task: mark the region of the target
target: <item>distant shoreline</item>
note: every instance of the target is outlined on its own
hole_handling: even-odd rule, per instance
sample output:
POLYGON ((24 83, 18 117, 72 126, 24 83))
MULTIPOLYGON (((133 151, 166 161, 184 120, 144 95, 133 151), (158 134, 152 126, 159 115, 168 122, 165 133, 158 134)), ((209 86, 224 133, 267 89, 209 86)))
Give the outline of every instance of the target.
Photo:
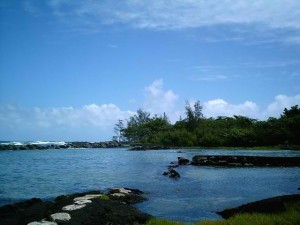
POLYGON ((0 146, 0 150, 37 150, 58 149, 77 149, 98 148, 112 148, 123 147, 125 146, 121 143, 116 141, 107 141, 103 142, 66 142, 63 144, 50 144, 39 144, 1 144, 0 146))
POLYGON ((44 145, 42 141, 41 144, 33 144, 25 142, 23 145, 21 142, 2 142, 0 145, 0 151, 3 150, 37 150, 60 149, 77 149, 100 148, 127 148, 130 150, 138 151, 155 150, 181 149, 186 150, 193 149, 202 150, 209 149, 232 150, 266 150, 300 150, 300 146, 256 146, 252 147, 230 146, 231 147, 225 146, 208 147, 204 146, 190 146, 192 147, 186 146, 182 147, 170 146, 165 146, 149 144, 130 144, 122 142, 114 141, 93 142, 81 141, 77 141, 73 142, 46 142, 49 143, 44 145), (11 143, 18 143, 16 144, 9 144, 11 143))

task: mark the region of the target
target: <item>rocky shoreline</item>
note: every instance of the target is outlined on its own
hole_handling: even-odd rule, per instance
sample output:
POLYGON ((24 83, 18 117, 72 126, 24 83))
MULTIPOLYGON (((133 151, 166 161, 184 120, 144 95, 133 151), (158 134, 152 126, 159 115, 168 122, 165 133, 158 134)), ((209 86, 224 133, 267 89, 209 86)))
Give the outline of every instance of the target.
POLYGON ((228 155, 197 155, 192 158, 191 162, 189 159, 182 157, 178 157, 177 161, 170 162, 168 166, 168 171, 164 172, 161 174, 170 178, 176 178, 174 179, 180 178, 180 174, 174 169, 180 166, 190 165, 197 166, 203 166, 226 167, 300 167, 300 157, 279 157, 257 156, 250 156, 228 155))
POLYGON ((134 203, 145 201, 147 199, 142 195, 144 194, 141 190, 126 188, 114 188, 105 193, 98 191, 94 191, 69 195, 58 196, 53 202, 46 201, 36 198, 23 202, 12 205, 8 205, 0 207, 0 225, 58 225, 62 224, 75 225, 83 224, 90 225, 115 225, 120 224, 125 225, 140 224, 144 224, 153 217, 152 216, 142 212, 130 205, 134 203))
POLYGON ((36 150, 57 149, 72 149, 93 148, 116 148, 125 146, 120 142, 116 141, 107 141, 105 142, 67 142, 64 144, 49 144, 45 145, 35 144, 26 144, 18 145, 8 144, 4 144, 0 145, 0 150, 36 150))
MULTIPOLYGON (((61 225, 65 224, 72 225, 134 225, 145 224, 154 217, 146 213, 140 211, 130 204, 141 202, 146 200, 142 191, 136 189, 124 188, 114 188, 105 193, 98 191, 93 191, 68 195, 63 195, 58 197, 52 202, 46 201, 36 198, 31 199, 24 202, 18 203, 11 205, 7 205, 0 207, 0 225, 61 225)), ((264 199, 246 204, 233 208, 223 210, 216 213, 227 219, 241 213, 267 213, 265 214, 284 212, 288 203, 300 203, 300 194, 293 194, 264 199)))

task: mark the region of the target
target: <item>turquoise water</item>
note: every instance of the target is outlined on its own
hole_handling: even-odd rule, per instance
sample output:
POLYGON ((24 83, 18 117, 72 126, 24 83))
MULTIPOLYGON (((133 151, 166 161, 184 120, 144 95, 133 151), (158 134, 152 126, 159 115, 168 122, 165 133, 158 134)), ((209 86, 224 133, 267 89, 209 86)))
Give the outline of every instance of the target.
POLYGON ((300 151, 230 150, 183 150, 182 154, 175 150, 145 151, 128 151, 124 149, 63 149, 57 150, 11 151, 0 151, 0 205, 11 203, 35 197, 50 199, 59 195, 98 189, 104 190, 113 187, 126 187, 137 188, 147 192, 148 201, 135 205, 140 209, 155 216, 184 221, 193 221, 210 218, 220 218, 214 212, 228 207, 232 207, 252 201, 279 195, 299 193, 297 189, 300 185, 300 168, 221 168, 186 166, 178 168, 181 178, 177 180, 172 180, 162 175, 171 161, 176 161, 178 156, 191 158, 198 154, 226 154, 280 156, 300 156, 300 151))

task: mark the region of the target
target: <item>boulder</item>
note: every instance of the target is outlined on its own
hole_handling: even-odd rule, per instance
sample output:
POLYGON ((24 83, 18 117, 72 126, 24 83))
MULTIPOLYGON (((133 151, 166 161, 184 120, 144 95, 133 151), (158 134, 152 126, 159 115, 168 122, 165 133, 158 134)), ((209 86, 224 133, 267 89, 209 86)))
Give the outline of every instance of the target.
POLYGON ((178 165, 187 165, 190 161, 186 158, 182 157, 178 157, 178 165))
POLYGON ((163 174, 164 176, 168 176, 170 178, 176 178, 174 179, 180 178, 180 174, 175 170, 174 169, 170 169, 168 172, 164 172, 163 174))

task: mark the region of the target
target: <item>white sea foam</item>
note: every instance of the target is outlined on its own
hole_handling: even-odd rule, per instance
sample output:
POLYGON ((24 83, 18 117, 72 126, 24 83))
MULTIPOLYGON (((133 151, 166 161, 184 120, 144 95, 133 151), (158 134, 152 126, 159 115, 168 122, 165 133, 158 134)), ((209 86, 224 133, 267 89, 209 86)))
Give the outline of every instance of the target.
POLYGON ((21 145, 25 144, 21 142, 17 142, 13 141, 14 142, 1 142, 0 144, 3 145, 21 145))
POLYGON ((29 144, 36 145, 65 145, 66 143, 62 141, 36 141, 34 142, 29 142, 29 144))
POLYGON ((28 141, 24 142, 14 141, 2 141, 4 142, 0 142, 0 145, 24 145, 28 144, 35 145, 64 145, 67 143, 63 141, 28 141))

